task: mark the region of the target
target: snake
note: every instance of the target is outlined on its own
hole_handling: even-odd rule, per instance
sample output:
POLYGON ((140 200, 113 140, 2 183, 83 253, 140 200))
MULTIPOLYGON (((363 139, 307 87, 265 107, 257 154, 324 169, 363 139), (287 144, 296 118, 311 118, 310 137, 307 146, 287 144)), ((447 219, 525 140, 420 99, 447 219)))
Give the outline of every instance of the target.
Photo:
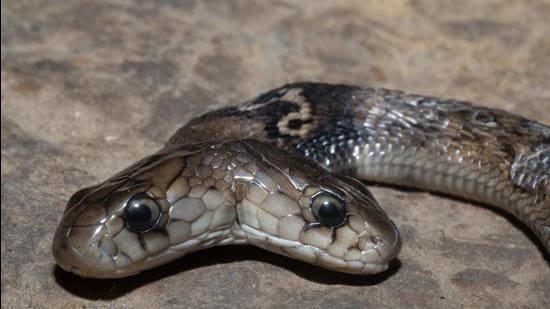
POLYGON ((101 183, 78 191, 69 199, 61 221, 55 233, 52 247, 56 263, 63 269, 83 277, 100 278, 117 278, 131 276, 174 260, 192 252, 215 246, 247 244, 337 272, 366 275, 384 272, 403 246, 399 231, 368 189, 366 181, 438 192, 498 208, 518 219, 535 235, 547 254, 550 250, 550 126, 501 110, 478 106, 468 102, 418 95, 380 88, 308 82, 295 82, 266 92, 241 104, 206 111, 178 129, 161 150, 141 160, 101 183))

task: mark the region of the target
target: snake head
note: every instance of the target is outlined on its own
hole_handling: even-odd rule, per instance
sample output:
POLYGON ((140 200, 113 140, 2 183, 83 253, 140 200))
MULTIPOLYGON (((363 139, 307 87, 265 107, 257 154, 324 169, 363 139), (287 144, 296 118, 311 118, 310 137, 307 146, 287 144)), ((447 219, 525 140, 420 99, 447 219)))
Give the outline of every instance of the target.
POLYGON ((107 278, 129 276, 171 261, 193 251, 224 244, 253 244, 268 250, 341 272, 367 274, 381 272, 387 268, 387 262, 397 254, 400 242, 397 230, 363 184, 352 178, 332 174, 308 159, 253 141, 206 143, 168 148, 133 165, 101 184, 79 191, 70 199, 61 222, 54 236, 53 252, 59 267, 85 277, 107 278))
MULTIPOLYGON (((103 183, 78 191, 70 198, 54 237, 52 248, 54 257, 61 268, 84 277, 103 278, 126 277, 167 262, 185 254, 185 240, 191 239, 191 228, 196 236, 200 231, 189 222, 177 220, 179 205, 176 200, 188 193, 187 178, 181 175, 184 168, 184 159, 190 155, 189 150, 175 150, 163 150, 138 162, 118 173, 103 183), (171 245, 176 243, 181 244, 180 248, 171 245)), ((186 205, 188 209, 200 215, 192 205, 186 205)))
POLYGON ((247 184, 247 194, 237 207, 240 226, 246 233, 248 242, 268 250, 339 272, 359 274, 374 274, 388 269, 388 262, 398 254, 401 244, 398 229, 381 208, 365 185, 356 179, 331 173, 313 161, 301 156, 293 155, 279 149, 263 147, 254 141, 249 141, 248 152, 256 155, 261 168, 247 184))

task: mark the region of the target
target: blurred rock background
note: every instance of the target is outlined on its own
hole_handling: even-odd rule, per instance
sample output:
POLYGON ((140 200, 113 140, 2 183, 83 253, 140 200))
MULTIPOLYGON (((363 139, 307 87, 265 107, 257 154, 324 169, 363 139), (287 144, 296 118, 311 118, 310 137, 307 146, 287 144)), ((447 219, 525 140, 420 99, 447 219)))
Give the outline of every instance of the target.
POLYGON ((52 235, 70 195, 81 187, 97 183, 136 160, 157 150, 178 127, 207 108, 240 102, 269 89, 289 82, 305 80, 378 86, 443 97, 452 97, 503 109, 550 124, 550 1, 454 1, 450 0, 368 1, 221 1, 110 1, 1 1, 2 204, 1 209, 2 307, 114 307, 118 308, 185 307, 229 308, 316 307, 362 308, 367 307, 550 307, 550 273, 548 263, 525 229, 490 209, 432 194, 374 186, 372 191, 403 232, 404 246, 399 259, 385 275, 361 277, 333 273, 251 247, 225 247, 194 253, 166 266, 132 278, 117 280, 85 280, 56 269, 50 250, 52 235))

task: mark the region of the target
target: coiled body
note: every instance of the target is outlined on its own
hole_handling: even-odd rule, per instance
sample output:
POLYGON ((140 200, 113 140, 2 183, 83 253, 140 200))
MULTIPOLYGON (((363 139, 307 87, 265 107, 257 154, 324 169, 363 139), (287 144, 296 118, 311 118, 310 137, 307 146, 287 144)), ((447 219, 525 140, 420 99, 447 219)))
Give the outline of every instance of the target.
POLYGON ((169 143, 181 143, 193 138, 195 131, 200 132, 199 139, 236 138, 241 136, 261 140, 296 153, 310 157, 332 171, 348 174, 361 179, 446 193, 498 207, 514 215, 529 226, 541 240, 546 248, 550 249, 550 127, 503 111, 475 106, 466 102, 407 94, 399 91, 338 85, 300 83, 286 86, 263 95, 241 107, 223 109, 203 115, 181 129, 170 139, 169 143), (247 130, 248 126, 259 129, 247 130))
POLYGON ((362 184, 344 176, 441 192, 489 204, 509 212, 527 225, 550 251, 550 127, 502 111, 474 106, 468 103, 407 94, 391 90, 311 83, 295 83, 275 89, 241 105, 212 111, 196 118, 176 132, 161 152, 130 167, 104 183, 77 193, 71 200, 54 242, 54 255, 62 267, 85 276, 114 277, 129 275, 160 264, 189 252, 215 245, 230 243, 251 243, 276 252, 339 271, 357 273, 374 273, 386 269, 383 265, 397 254, 399 243, 397 231, 362 184), (127 207, 145 194, 159 205, 159 218, 151 229, 138 230, 127 207), (226 205, 221 215, 220 205, 226 205))

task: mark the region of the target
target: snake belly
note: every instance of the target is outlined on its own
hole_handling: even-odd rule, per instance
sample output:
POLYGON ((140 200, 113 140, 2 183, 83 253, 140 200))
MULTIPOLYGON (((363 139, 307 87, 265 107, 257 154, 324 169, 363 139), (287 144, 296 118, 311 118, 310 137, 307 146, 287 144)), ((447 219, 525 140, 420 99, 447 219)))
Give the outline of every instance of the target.
POLYGON ((550 127, 500 110, 474 106, 466 102, 414 95, 383 89, 306 82, 290 84, 270 91, 242 104, 208 112, 192 120, 173 135, 163 149, 127 168, 101 184, 81 190, 70 199, 54 238, 53 252, 57 262, 62 268, 85 277, 124 277, 155 267, 194 251, 225 244, 250 244, 335 271, 359 274, 373 274, 386 270, 389 261, 397 255, 401 245, 398 231, 360 179, 435 191, 488 204, 504 210, 526 224, 542 243, 546 251, 550 251, 550 127))

